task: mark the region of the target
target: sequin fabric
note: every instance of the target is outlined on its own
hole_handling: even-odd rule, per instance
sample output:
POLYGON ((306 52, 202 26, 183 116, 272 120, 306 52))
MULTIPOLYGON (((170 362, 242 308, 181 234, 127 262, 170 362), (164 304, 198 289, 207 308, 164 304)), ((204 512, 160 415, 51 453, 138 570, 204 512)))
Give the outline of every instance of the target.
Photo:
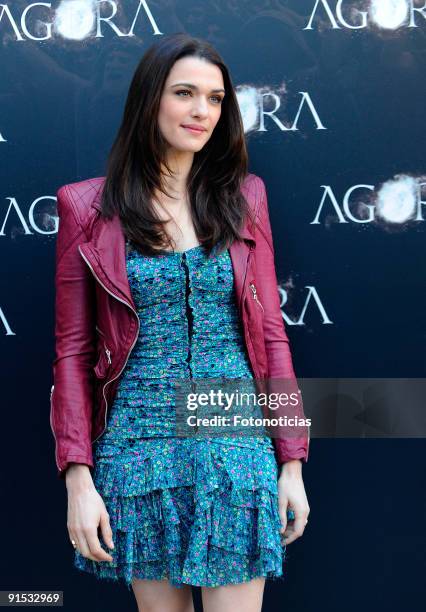
POLYGON ((176 436, 173 380, 216 377, 253 379, 253 375, 246 349, 236 301, 232 263, 228 249, 219 254, 215 248, 209 257, 201 245, 182 252, 171 252, 150 257, 141 254, 126 242, 126 263, 129 282, 140 321, 139 336, 122 373, 114 400, 108 411, 106 430, 94 444, 94 483, 109 513, 115 548, 111 551, 105 544, 99 531, 102 548, 112 554, 113 561, 92 561, 75 551, 75 565, 78 569, 95 574, 97 578, 114 581, 122 580, 130 589, 132 578, 157 579, 168 578, 173 585, 215 586, 245 582, 259 576, 282 580, 286 549, 280 542, 277 483, 278 471, 271 439, 265 435, 237 437, 176 436))

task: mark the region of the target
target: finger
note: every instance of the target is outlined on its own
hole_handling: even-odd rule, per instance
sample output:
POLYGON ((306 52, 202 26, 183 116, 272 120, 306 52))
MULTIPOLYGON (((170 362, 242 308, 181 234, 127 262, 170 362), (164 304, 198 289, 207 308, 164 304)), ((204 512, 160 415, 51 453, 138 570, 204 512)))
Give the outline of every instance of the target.
POLYGON ((97 561, 112 561, 113 559, 111 555, 102 549, 97 533, 98 532, 91 528, 85 532, 86 539, 90 551, 90 555, 97 561))
POLYGON ((101 515, 100 522, 100 526, 103 540, 110 548, 114 549, 114 544, 112 536, 112 530, 110 526, 109 515, 106 511, 101 515))
POLYGON ((303 535, 305 524, 305 519, 302 517, 298 518, 296 514, 296 516, 293 524, 289 526, 288 533, 283 535, 286 535, 285 544, 289 544, 291 543, 303 535))
POLYGON ((297 539, 298 536, 292 531, 291 532, 287 532, 282 538, 282 545, 285 546, 289 545, 290 544, 297 539))
POLYGON ((279 531, 282 535, 284 533, 287 526, 287 502, 283 501, 279 506, 279 514, 281 526, 279 531))
POLYGON ((82 530, 78 530, 77 532, 76 530, 77 538, 74 538, 76 542, 78 550, 79 553, 83 556, 87 558, 92 559, 88 545, 84 534, 82 530))
POLYGON ((282 536, 281 541, 282 546, 286 546, 290 544, 294 541, 293 533, 288 531, 282 536))
POLYGON ((70 541, 74 549, 78 551, 79 549, 79 545, 78 538, 75 532, 74 531, 69 529, 68 532, 70 541), (74 545, 73 543, 74 541, 74 545))

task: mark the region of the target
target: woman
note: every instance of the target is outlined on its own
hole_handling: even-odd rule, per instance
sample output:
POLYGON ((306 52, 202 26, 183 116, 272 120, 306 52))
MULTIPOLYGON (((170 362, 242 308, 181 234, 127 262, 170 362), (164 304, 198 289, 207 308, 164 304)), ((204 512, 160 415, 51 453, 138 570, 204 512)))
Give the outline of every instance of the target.
POLYGON ((59 228, 57 242, 56 293, 56 355, 51 400, 51 425, 56 441, 56 459, 60 477, 65 477, 68 494, 68 532, 75 549, 75 567, 107 580, 123 580, 133 590, 140 610, 193 611, 191 585, 201 585, 204 610, 261 610, 265 578, 279 579, 287 545, 303 533, 309 511, 301 473, 301 462, 307 460, 309 437, 304 435, 272 440, 266 435, 204 435, 200 427, 183 438, 177 435, 176 381, 190 381, 190 389, 208 379, 252 381, 269 376, 295 378, 279 303, 264 181, 247 172, 247 155, 240 112, 227 67, 209 43, 181 33, 163 37, 145 53, 132 80, 120 129, 110 154, 106 177, 66 185, 58 191, 59 228))

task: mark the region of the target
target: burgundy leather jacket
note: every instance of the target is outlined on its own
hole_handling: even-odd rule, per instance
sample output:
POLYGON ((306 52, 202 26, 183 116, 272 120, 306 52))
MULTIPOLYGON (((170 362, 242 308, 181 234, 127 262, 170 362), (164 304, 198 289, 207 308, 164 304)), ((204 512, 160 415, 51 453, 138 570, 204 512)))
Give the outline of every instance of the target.
MULTIPOLYGON (((117 215, 111 220, 104 220, 99 213, 104 176, 62 186, 57 193, 57 206, 59 221, 56 248, 55 304, 56 314, 55 325, 56 357, 53 363, 53 383, 50 398, 50 424, 55 440, 55 454, 59 477, 63 477, 70 462, 86 464, 93 469, 92 444, 101 436, 106 427, 107 409, 113 401, 119 379, 137 339, 139 328, 139 321, 127 278, 125 255, 125 238, 117 215)), ((243 325, 245 341, 251 365, 256 378, 292 378, 296 382, 288 340, 281 311, 274 260, 274 251, 265 186, 262 178, 248 173, 242 188, 242 193, 256 213, 256 226, 248 227, 248 220, 242 231, 242 240, 235 240, 229 250, 234 271, 236 298, 243 325)), ((308 460, 309 427, 303 435, 272 439, 278 464, 294 459, 308 460)))

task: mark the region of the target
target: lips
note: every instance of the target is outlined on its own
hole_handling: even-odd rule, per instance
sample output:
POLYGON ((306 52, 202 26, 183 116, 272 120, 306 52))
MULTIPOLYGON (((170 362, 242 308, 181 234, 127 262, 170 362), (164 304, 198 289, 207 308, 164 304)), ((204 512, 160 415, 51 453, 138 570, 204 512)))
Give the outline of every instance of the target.
POLYGON ((198 133, 201 133, 206 131, 206 129, 201 126, 198 126, 194 124, 182 124, 182 127, 190 131, 198 133))

